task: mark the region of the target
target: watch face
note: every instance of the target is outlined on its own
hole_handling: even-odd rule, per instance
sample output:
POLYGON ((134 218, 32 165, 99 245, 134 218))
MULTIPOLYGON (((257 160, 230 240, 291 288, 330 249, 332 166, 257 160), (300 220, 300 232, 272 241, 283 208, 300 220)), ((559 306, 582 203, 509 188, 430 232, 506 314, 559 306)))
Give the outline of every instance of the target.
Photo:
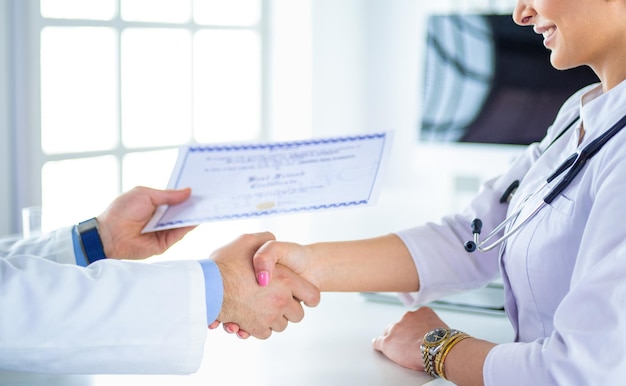
POLYGON ((448 331, 444 328, 436 328, 425 335, 424 339, 424 343, 431 344, 435 344, 439 342, 445 338, 448 334, 448 331))

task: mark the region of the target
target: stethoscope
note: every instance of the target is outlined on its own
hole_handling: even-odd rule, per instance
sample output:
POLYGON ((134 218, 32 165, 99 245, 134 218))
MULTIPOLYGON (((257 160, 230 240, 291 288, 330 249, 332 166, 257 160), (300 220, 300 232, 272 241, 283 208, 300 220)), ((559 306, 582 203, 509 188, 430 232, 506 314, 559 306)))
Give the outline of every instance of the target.
MULTIPOLYGON (((473 252, 477 249, 483 252, 489 251, 500 245, 527 224, 541 209, 550 204, 567 188, 589 160, 612 138, 626 125, 626 115, 609 129, 582 149, 579 153, 575 153, 568 157, 546 180, 535 192, 522 201, 514 211, 501 223, 497 226, 481 242, 479 238, 482 228, 482 221, 476 217, 471 223, 471 228, 473 235, 473 240, 465 242, 464 247, 467 252, 473 252), (566 171, 568 171, 562 178, 538 203, 536 207, 525 216, 523 220, 511 227, 499 238, 487 246, 486 243, 495 238, 500 231, 516 222, 517 218, 523 210, 528 202, 532 202, 549 184, 566 171)), ((519 181, 514 181, 506 190, 500 201, 502 203, 508 203, 519 186, 519 181)), ((551 144, 578 121, 577 117, 551 144)))

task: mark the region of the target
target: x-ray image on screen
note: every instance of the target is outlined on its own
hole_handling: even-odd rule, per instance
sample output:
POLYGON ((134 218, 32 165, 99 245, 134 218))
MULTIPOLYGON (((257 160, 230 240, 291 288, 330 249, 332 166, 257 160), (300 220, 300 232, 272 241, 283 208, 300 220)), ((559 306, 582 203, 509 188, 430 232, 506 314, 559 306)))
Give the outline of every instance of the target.
POLYGON ((422 117, 419 127, 421 141, 434 142, 465 142, 515 144, 527 144, 540 140, 553 120, 559 108, 571 94, 584 86, 599 81, 594 73, 586 66, 562 71, 554 69, 550 63, 550 52, 542 45, 542 36, 535 34, 531 28, 517 26, 509 15, 448 14, 430 16, 428 20, 427 43, 423 84, 422 117))

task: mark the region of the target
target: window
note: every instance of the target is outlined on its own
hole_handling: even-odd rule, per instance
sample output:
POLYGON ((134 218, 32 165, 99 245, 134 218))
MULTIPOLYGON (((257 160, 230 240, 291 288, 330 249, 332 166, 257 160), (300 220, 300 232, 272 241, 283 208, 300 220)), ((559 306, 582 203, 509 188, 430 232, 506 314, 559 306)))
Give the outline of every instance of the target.
MULTIPOLYGON (((264 0, 49 0, 31 0, 23 4, 15 1, 16 10, 24 15, 30 27, 23 32, 32 41, 31 67, 24 77, 24 85, 30 92, 24 111, 33 117, 29 125, 27 143, 41 142, 40 149, 34 149, 32 171, 40 173, 41 201, 49 227, 71 224, 84 219, 85 213, 98 214, 118 194, 136 185, 164 187, 175 160, 177 146, 192 143, 258 140, 267 138, 267 129, 263 124, 264 67, 268 35, 264 28, 266 4, 264 0)), ((24 181, 24 190, 37 189, 36 181, 24 181)))

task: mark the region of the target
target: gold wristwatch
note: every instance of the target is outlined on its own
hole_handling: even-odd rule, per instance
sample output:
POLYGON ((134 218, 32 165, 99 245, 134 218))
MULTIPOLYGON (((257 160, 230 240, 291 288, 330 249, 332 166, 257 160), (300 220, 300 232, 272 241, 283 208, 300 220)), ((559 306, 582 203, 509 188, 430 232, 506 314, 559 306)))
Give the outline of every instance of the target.
POLYGON ((470 336, 462 331, 452 329, 442 328, 436 328, 425 334, 420 347, 425 372, 434 377, 445 377, 443 369, 443 363, 447 354, 454 344, 470 336))

